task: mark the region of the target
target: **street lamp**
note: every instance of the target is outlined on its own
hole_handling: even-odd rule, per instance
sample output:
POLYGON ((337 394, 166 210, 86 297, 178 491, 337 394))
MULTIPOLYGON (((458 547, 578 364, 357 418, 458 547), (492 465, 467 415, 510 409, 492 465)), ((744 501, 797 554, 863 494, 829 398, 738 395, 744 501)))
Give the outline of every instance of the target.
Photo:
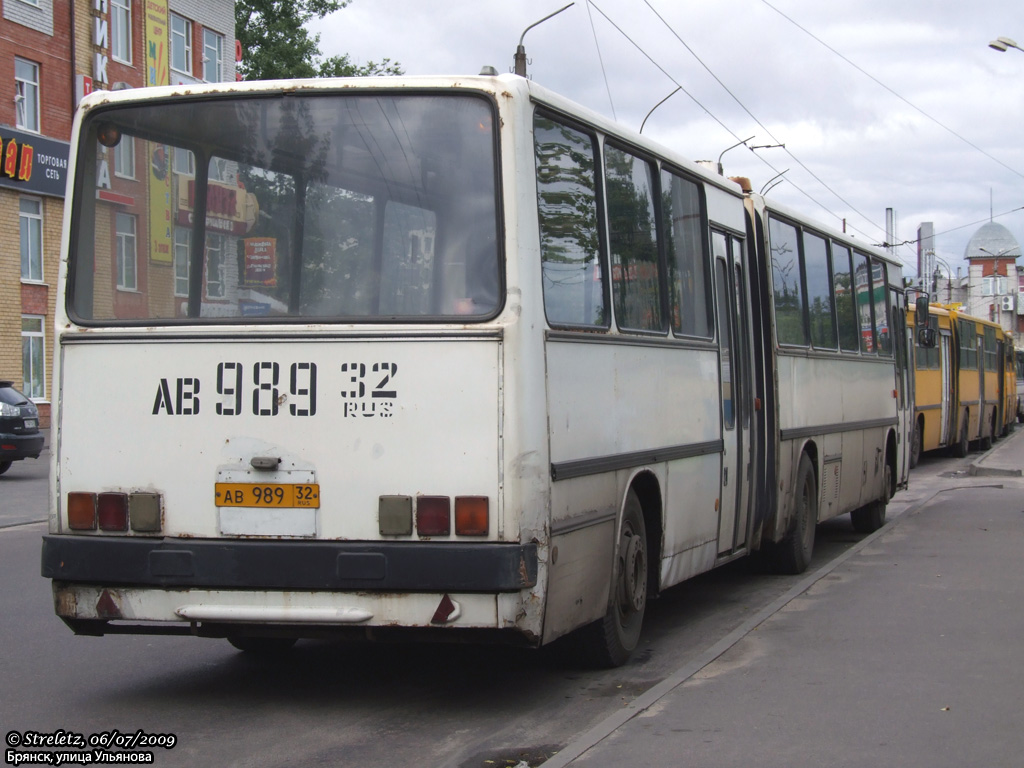
POLYGON ((998 37, 997 39, 989 43, 989 47, 1000 52, 1006 52, 1008 48, 1013 48, 1024 52, 1024 48, 1022 48, 1013 40, 1007 37, 998 37))
POLYGON ((933 255, 936 265, 932 278, 932 293, 938 302, 938 281, 942 276, 939 266, 945 267, 947 275, 946 280, 947 295, 946 304, 952 304, 953 279, 951 267, 947 262, 933 255))

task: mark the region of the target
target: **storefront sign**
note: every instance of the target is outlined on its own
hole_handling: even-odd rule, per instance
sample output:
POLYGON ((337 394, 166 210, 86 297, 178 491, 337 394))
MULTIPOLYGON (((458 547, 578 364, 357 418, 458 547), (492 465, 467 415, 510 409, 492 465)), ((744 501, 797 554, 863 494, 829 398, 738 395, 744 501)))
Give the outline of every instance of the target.
POLYGON ((0 187, 14 188, 22 192, 61 197, 65 195, 65 188, 70 144, 36 135, 0 126, 0 187))

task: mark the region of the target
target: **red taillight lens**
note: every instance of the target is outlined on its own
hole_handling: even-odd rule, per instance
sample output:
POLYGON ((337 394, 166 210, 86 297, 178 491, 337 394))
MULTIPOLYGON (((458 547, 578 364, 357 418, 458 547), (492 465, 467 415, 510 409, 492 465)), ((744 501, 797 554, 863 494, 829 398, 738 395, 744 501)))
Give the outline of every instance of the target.
POLYGON ((97 499, 97 505, 99 528, 104 531, 115 532, 120 532, 128 530, 128 498, 126 493, 99 493, 97 499))
POLYGON ((95 530, 97 526, 96 503, 96 495, 92 493, 80 492, 72 492, 68 494, 67 512, 69 528, 73 530, 95 530))
POLYGON ((487 535, 489 531, 489 508, 488 497, 482 496, 461 496, 455 498, 455 531, 457 535, 487 535))
POLYGON ((437 536, 450 534, 450 499, 446 496, 419 496, 417 500, 416 521, 417 533, 422 536, 437 536))

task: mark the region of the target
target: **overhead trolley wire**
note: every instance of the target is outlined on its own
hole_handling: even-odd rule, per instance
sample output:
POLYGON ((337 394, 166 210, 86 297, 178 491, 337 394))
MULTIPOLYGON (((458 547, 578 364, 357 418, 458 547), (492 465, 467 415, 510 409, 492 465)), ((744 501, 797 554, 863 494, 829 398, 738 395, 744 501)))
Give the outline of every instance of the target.
MULTIPOLYGON (((647 52, 640 44, 635 41, 592 0, 587 0, 587 5, 591 6, 649 61, 725 131, 734 138, 742 143, 739 136, 691 93, 647 52)), ((787 150, 787 154, 821 184, 866 221, 884 232, 884 228, 880 227, 846 201, 812 172, 797 158, 787 150)), ((663 22, 683 45, 737 102, 760 127, 765 128, 683 41, 662 18, 663 22)), ((837 214, 816 198, 791 180, 787 180, 794 188, 812 202, 840 221, 846 221, 844 217, 837 214)), ((766 159, 755 153, 759 160, 777 174, 782 173, 766 159)), ((848 227, 867 237, 866 233, 847 223, 848 227)), ((765 129, 769 136, 778 143, 778 139, 765 129)), ((660 15, 651 7, 660 20, 660 15)))
POLYGON ((941 128, 986 157, 1020 178, 1024 178, 1024 173, 1020 172, 966 138, 925 111, 884 83, 818 37, 766 0, 761 0, 767 7, 774 11, 828 50, 892 95, 941 128))
MULTIPOLYGON (((649 0, 644 0, 645 4, 671 33, 708 73, 761 129, 767 134, 772 141, 782 146, 787 155, 814 179, 852 211, 874 225, 871 218, 865 215, 816 174, 777 138, 746 106, 726 85, 685 41, 659 12, 654 7, 649 0)), ((822 204, 815 200, 817 204, 832 215, 841 218, 822 204)), ((879 227, 883 232, 884 228, 879 227)))

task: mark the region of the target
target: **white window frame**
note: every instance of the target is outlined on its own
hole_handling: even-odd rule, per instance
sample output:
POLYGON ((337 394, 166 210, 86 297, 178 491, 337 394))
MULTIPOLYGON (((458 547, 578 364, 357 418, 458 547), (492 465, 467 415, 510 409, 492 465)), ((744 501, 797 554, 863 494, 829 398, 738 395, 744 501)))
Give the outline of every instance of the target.
POLYGON ((40 64, 15 56, 15 128, 35 133, 41 133, 40 112, 40 64), (19 66, 31 68, 33 79, 26 79, 24 70, 22 76, 18 74, 19 66))
POLYGON ((222 299, 226 297, 225 274, 225 236, 214 233, 207 233, 205 266, 206 270, 206 296, 211 299, 222 299))
POLYGON ((132 65, 133 55, 131 13, 131 0, 110 0, 110 45, 111 57, 116 61, 127 64, 132 65))
POLYGON ((132 214, 117 212, 115 216, 117 271, 117 289, 124 291, 138 291, 137 227, 137 217, 132 214), (130 221, 130 231, 122 228, 122 224, 130 221))
POLYGON ((43 259, 43 204, 41 198, 27 197, 19 197, 19 234, 20 252, 22 257, 21 272, 21 281, 26 282, 33 282, 40 283, 44 282, 43 259), (24 211, 23 206, 27 203, 35 206, 36 211, 24 211), (26 274, 25 254, 26 244, 28 248, 28 269, 26 274))
POLYGON ((130 136, 123 136, 120 141, 114 149, 114 170, 115 176, 126 179, 135 180, 136 178, 134 137, 130 136))
POLYGON ((174 281, 174 296, 179 297, 187 297, 189 292, 190 262, 190 253, 192 230, 188 228, 179 226, 174 228, 174 253, 173 257, 174 281))
POLYGON ((203 51, 202 62, 203 70, 202 75, 205 82, 220 82, 223 77, 223 58, 224 36, 208 28, 203 28, 203 51))
POLYGON ((171 11, 170 15, 170 42, 171 52, 170 61, 172 70, 191 76, 192 72, 192 21, 171 11), (182 51, 185 69, 174 66, 176 46, 182 46, 182 51), (183 29, 176 29, 177 25, 183 25, 183 29))
POLYGON ((21 2, 36 8, 40 8, 40 4, 39 0, 21 0, 21 2))
POLYGON ((46 317, 41 315, 22 315, 22 371, 25 393, 31 400, 42 400, 46 398, 46 346, 45 337, 46 317), (32 330, 26 329, 26 321, 38 322, 38 330, 32 330), (36 372, 33 363, 37 356, 40 364, 40 370, 36 372))
POLYGON ((195 167, 194 154, 189 150, 178 147, 173 148, 172 171, 177 174, 184 176, 195 177, 195 167))

